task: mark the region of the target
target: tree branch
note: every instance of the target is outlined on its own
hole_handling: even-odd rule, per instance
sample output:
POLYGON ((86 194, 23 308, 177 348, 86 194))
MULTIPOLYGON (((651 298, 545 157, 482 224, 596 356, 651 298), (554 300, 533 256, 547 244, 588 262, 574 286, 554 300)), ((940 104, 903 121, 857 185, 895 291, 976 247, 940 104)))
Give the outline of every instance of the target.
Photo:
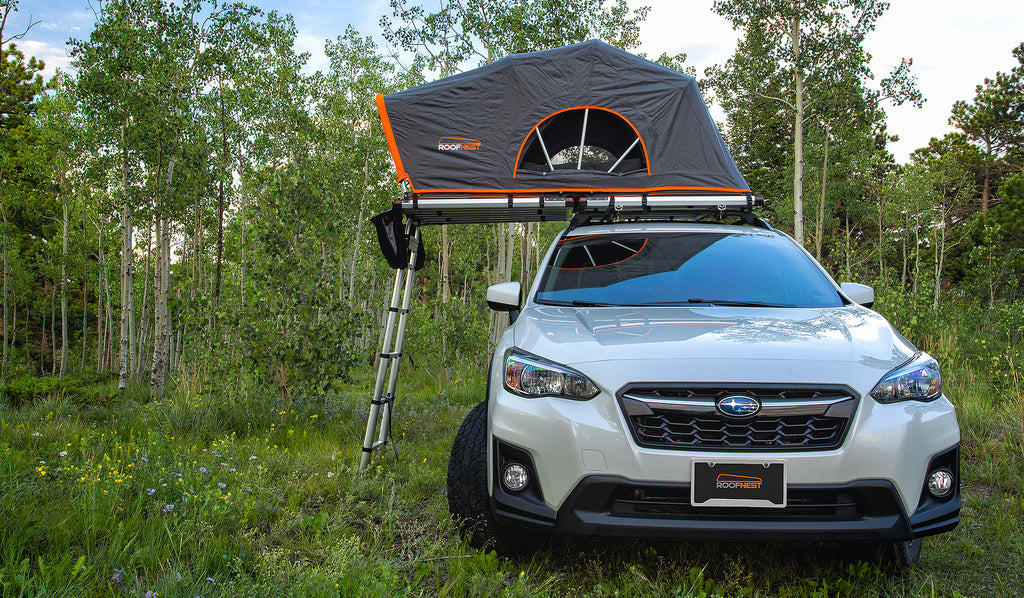
POLYGON ((791 109, 795 110, 794 104, 783 98, 778 97, 769 95, 754 91, 747 90, 748 92, 765 99, 776 101, 782 103, 791 109))

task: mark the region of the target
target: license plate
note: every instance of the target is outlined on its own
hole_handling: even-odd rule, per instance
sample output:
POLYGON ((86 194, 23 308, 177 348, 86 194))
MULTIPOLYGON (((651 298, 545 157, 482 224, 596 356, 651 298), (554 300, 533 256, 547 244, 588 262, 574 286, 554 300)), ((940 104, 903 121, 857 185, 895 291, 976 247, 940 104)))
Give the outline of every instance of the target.
POLYGON ((780 461, 751 462, 747 461, 693 461, 691 471, 691 504, 695 506, 718 507, 757 507, 784 508, 787 502, 785 463, 780 461))

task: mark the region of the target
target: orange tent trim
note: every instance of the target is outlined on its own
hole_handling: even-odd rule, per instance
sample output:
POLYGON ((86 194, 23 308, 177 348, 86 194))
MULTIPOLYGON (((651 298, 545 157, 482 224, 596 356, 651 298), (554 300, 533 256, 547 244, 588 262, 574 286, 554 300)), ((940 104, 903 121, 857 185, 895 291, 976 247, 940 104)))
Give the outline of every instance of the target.
POLYGON ((379 112, 391 155, 396 168, 399 181, 409 180, 411 186, 411 179, 405 170, 400 156, 392 127, 388 115, 383 94, 376 94, 376 104, 379 112))

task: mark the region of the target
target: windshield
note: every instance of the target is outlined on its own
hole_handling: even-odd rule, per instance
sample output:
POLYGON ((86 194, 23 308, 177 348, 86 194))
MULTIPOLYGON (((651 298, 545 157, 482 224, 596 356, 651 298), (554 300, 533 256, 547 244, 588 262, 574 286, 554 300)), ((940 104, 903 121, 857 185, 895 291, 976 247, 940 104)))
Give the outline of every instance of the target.
POLYGON ((758 231, 734 233, 712 232, 604 234, 566 238, 561 241, 545 271, 535 300, 542 304, 588 306, 701 305, 799 307, 840 307, 843 301, 830 281, 800 249, 787 239, 774 234, 758 231))

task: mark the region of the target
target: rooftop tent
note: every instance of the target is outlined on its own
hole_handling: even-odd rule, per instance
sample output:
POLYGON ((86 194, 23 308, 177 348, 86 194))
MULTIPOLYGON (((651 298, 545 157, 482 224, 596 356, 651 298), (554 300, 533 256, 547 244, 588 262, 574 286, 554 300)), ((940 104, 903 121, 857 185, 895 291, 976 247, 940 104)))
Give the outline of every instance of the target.
POLYGON ((376 99, 398 175, 419 196, 470 197, 580 192, 663 195, 747 195, 751 193, 717 130, 694 79, 596 40, 555 49, 514 55, 473 70, 376 99))

